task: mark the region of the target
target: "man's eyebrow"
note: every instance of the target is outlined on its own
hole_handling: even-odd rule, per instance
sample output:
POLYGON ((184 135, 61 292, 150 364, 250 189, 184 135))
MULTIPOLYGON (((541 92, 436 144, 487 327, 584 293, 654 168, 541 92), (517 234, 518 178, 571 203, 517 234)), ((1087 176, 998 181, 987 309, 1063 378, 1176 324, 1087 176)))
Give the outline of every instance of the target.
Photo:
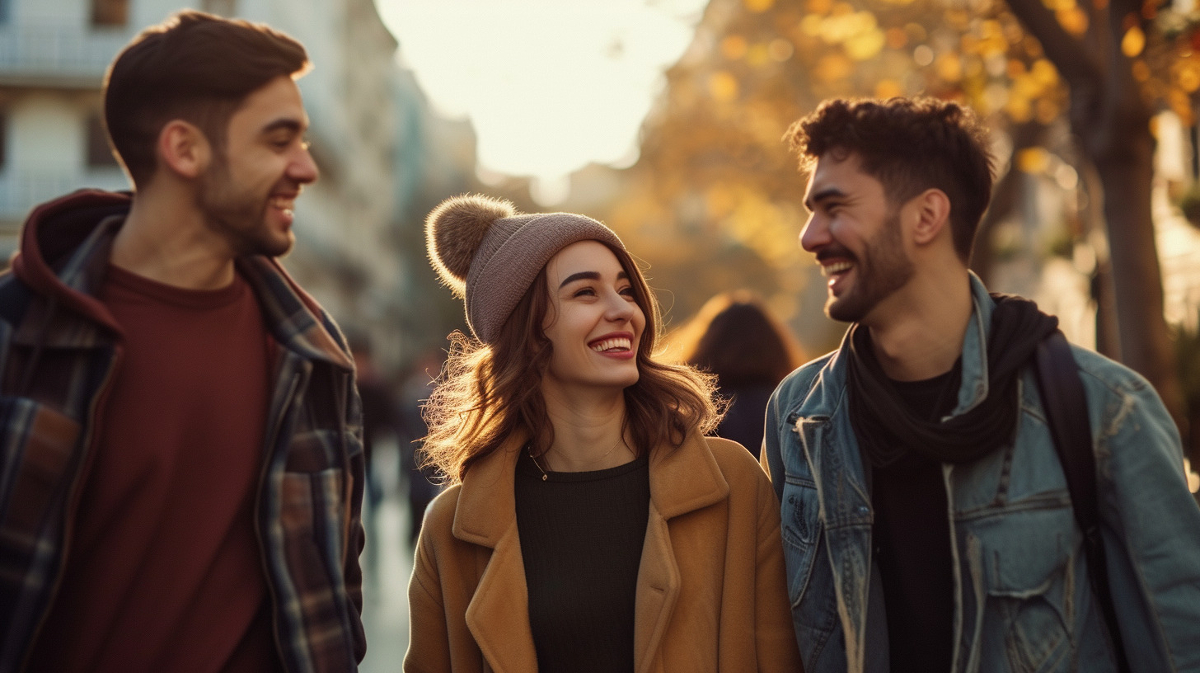
MULTIPOLYGON (((560 289, 570 283, 581 280, 600 280, 601 276, 598 272, 592 271, 586 271, 573 274, 563 280, 558 289, 560 289)), ((628 273, 623 270, 617 274, 617 280, 625 279, 629 279, 628 273)))
POLYGON ((804 201, 804 205, 811 211, 814 204, 831 198, 840 197, 844 197, 847 195, 837 187, 828 187, 808 196, 804 201))
POLYGON ((270 123, 263 128, 262 133, 268 134, 281 129, 290 130, 297 133, 303 132, 305 128, 304 124, 299 120, 292 118, 281 118, 270 123))

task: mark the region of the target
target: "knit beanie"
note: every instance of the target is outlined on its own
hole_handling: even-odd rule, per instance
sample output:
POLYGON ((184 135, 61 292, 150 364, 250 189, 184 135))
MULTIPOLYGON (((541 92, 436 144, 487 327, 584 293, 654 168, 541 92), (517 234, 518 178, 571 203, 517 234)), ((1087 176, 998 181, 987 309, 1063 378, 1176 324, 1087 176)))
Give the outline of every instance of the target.
POLYGON ((589 217, 570 213, 520 214, 510 202, 481 195, 464 195, 445 200, 430 213, 426 221, 427 248, 431 262, 441 279, 456 295, 464 298, 467 322, 473 334, 484 343, 494 343, 504 323, 541 270, 556 253, 572 243, 587 240, 595 240, 621 250, 626 250, 619 238, 608 227, 589 217))

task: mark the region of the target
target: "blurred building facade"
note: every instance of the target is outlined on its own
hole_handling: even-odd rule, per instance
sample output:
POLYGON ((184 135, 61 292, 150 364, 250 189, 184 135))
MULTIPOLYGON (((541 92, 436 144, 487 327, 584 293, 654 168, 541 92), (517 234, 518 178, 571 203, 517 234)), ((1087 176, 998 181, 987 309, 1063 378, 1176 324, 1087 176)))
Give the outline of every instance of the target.
POLYGON ((396 63, 397 43, 381 22, 372 0, 209 0, 187 4, 173 0, 0 0, 0 253, 7 258, 16 248, 19 228, 32 206, 78 188, 129 189, 129 183, 110 153, 102 123, 101 85, 105 69, 119 50, 144 27, 160 22, 174 11, 189 8, 266 23, 301 40, 315 66, 299 83, 312 124, 308 135, 322 176, 297 203, 296 247, 284 264, 341 322, 371 334, 379 358, 391 365, 413 356, 416 347, 404 327, 419 324, 413 299, 426 268, 422 245, 412 251, 413 230, 419 233, 427 203, 466 186, 474 176, 474 134, 468 123, 442 120, 430 107, 412 75, 396 63))

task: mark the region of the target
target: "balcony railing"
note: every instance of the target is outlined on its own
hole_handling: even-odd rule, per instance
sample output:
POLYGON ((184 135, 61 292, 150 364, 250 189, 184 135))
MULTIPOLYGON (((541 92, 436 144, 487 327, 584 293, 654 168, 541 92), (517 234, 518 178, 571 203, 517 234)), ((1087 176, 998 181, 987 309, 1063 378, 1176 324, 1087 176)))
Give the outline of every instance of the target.
POLYGON ((106 168, 77 172, 61 171, 41 173, 18 172, 0 171, 0 219, 11 221, 23 219, 35 206, 81 188, 96 188, 112 190, 129 189, 128 183, 120 168, 106 168))
POLYGON ((124 29, 92 29, 85 26, 44 23, 9 23, 0 28, 0 79, 10 82, 51 83, 58 81, 80 84, 93 82, 98 88, 106 68, 115 55, 130 40, 130 34, 124 29))

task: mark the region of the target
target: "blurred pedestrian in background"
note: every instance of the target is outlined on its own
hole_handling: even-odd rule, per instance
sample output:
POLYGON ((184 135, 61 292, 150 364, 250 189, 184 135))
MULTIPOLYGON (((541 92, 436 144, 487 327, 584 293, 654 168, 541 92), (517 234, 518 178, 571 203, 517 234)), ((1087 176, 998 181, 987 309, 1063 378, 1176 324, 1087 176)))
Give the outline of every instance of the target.
POLYGON ((799 347, 787 329, 773 317, 757 296, 747 290, 717 294, 706 302, 695 317, 670 337, 672 355, 682 361, 717 376, 717 394, 729 403, 716 432, 717 436, 737 441, 758 457, 762 445, 766 405, 771 394, 782 379, 804 360, 799 347))
POLYGON ((310 66, 302 44, 266 26, 186 11, 139 34, 112 62, 103 91, 108 135, 134 185, 134 194, 82 190, 37 208, 26 224, 13 272, 0 281, 0 671, 351 671, 365 654, 361 586, 363 462, 353 362, 336 324, 276 261, 292 247, 295 199, 319 175, 305 139, 308 120, 296 82, 310 66))
POLYGON ((431 349, 418 357, 410 373, 403 382, 401 392, 401 416, 405 430, 400 447, 400 477, 406 488, 409 507, 409 534, 407 538, 410 548, 415 547, 427 506, 440 491, 440 484, 443 480, 434 467, 421 465, 422 449, 428 429, 422 410, 432 394, 445 359, 445 353, 440 349, 431 349))
POLYGON ((386 480, 378 473, 377 456, 377 447, 392 442, 401 443, 407 434, 401 414, 401 408, 392 383, 379 369, 376 363, 370 338, 366 332, 358 329, 347 329, 345 333, 356 368, 356 382, 362 405, 363 448, 366 474, 366 504, 363 517, 367 535, 366 548, 368 561, 373 567, 377 567, 379 540, 377 524, 379 508, 387 494, 385 488, 386 480))
POLYGON ((651 357, 661 328, 657 304, 640 271, 616 235, 598 221, 572 214, 521 215, 507 202, 476 196, 448 199, 429 216, 427 232, 431 258, 445 282, 464 298, 473 340, 456 333, 448 367, 428 409, 432 429, 424 449, 453 485, 431 503, 419 541, 409 593, 411 636, 404 667, 411 671, 768 671, 800 671, 787 600, 777 501, 760 466, 735 442, 701 436, 717 422, 710 379, 689 367, 661 363, 651 357))

